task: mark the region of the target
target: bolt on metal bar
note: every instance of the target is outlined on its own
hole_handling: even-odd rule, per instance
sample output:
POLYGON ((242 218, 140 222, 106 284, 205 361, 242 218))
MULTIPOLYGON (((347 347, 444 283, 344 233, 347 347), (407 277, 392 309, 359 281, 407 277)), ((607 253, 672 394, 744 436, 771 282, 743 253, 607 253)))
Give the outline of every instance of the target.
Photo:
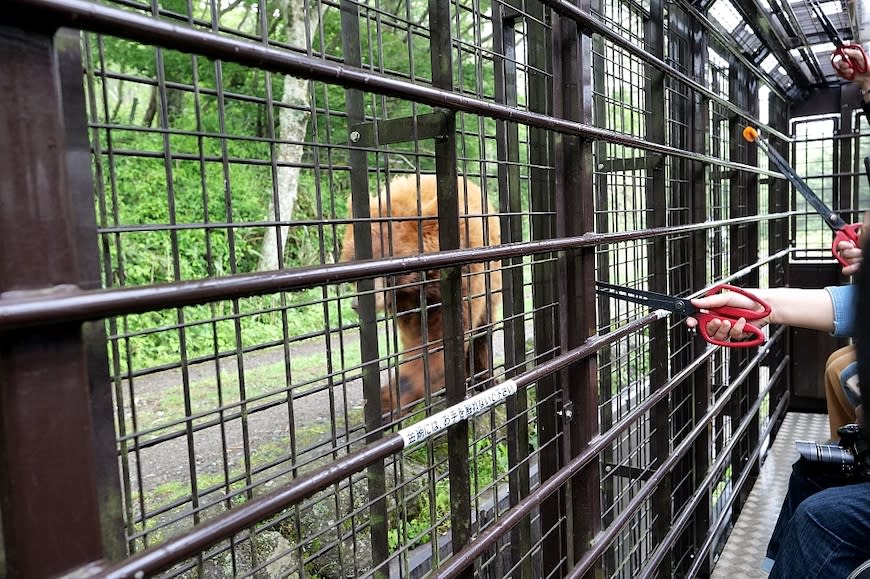
POLYGON ((346 282, 403 272, 420 271, 488 261, 681 233, 756 221, 774 220, 792 216, 794 211, 767 215, 607 234, 588 233, 581 236, 501 245, 493 247, 444 251, 437 253, 389 258, 371 262, 365 261, 313 266, 253 274, 240 274, 214 278, 146 286, 85 291, 73 286, 63 286, 35 295, 9 292, 0 296, 0 330, 91 320, 168 308, 284 291, 291 291, 325 284, 346 282))
MULTIPOLYGON (((31 26, 30 19, 53 20, 60 24, 120 37, 146 44, 197 54, 208 58, 255 67, 272 72, 276 72, 402 98, 411 98, 421 103, 523 124, 592 139, 598 139, 640 149, 689 159, 729 168, 774 176, 779 174, 754 167, 647 141, 612 131, 477 99, 448 91, 381 76, 362 70, 257 43, 230 38, 83 0, 11 0, 8 4, 19 9, 15 16, 31 26)), ((590 18, 584 25, 595 22, 590 18)))

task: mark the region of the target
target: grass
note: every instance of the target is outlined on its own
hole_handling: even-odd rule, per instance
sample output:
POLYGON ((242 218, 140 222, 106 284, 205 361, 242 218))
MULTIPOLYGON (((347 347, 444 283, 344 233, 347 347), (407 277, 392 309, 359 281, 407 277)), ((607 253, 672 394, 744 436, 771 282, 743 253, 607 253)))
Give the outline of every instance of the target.
MULTIPOLYGON (((154 429, 139 440, 144 441, 178 429, 191 417, 194 425, 215 419, 218 408, 246 400, 255 405, 286 398, 289 392, 300 394, 328 385, 326 355, 332 355, 331 366, 337 373, 334 381, 340 388, 345 378, 340 369, 359 367, 361 346, 351 330, 353 337, 328 353, 321 337, 306 343, 294 344, 288 357, 279 346, 274 353, 275 361, 263 363, 265 352, 245 356, 243 372, 244 391, 235 358, 225 358, 218 376, 214 375, 214 364, 191 368, 191 376, 201 376, 205 367, 211 368, 212 376, 191 379, 185 390, 178 371, 167 372, 162 378, 138 378, 135 399, 138 431, 154 429)), ((433 533, 447 531, 451 510, 449 481, 445 478, 436 483, 432 491, 421 493, 408 510, 393 511, 388 540, 393 549, 430 540, 433 533), (401 517, 402 511, 415 516, 401 517)), ((224 494, 241 491, 245 483, 245 466, 239 459, 229 466, 229 480, 241 479, 228 485, 224 471, 198 473, 195 489, 189 480, 166 481, 147 491, 142 499, 146 513, 196 495, 203 501, 219 501, 224 494)), ((494 449, 487 437, 469 448, 472 492, 476 495, 502 480, 507 471, 507 446, 500 442, 494 449)), ((307 305, 294 308, 288 318, 293 327, 292 336, 324 329, 324 319, 337 320, 331 308, 344 307, 341 301, 324 306, 307 305)), ((283 436, 252 445, 249 468, 254 469, 281 462, 287 467, 291 458, 289 437, 283 436)), ((443 439, 430 448, 422 444, 404 457, 421 465, 439 464, 439 469, 446 470, 447 440, 443 439)), ((233 350, 236 330, 232 321, 201 325, 205 332, 197 347, 213 354, 213 331, 228 339, 227 348, 233 350)), ((301 448, 327 436, 332 423, 317 420, 312 423, 294 425, 297 446, 301 448)), ((162 520, 177 516, 190 507, 189 502, 162 515, 148 518, 148 544, 160 543, 171 528, 156 528, 162 520)), ((282 318, 277 312, 246 318, 243 331, 250 333, 251 324, 268 327, 282 318)), ((395 350, 387 344, 393 337, 389 327, 383 326, 379 334, 380 354, 395 350)), ((170 352, 172 345, 163 344, 163 351, 148 362, 153 365, 162 360, 178 360, 178 351, 170 352)), ((362 423, 362 409, 349 409, 348 421, 362 423)), ((203 310, 185 320, 205 319, 216 314, 214 310, 203 310)), ((241 312, 264 306, 264 301, 240 303, 241 312)), ((263 482, 270 480, 268 468, 255 477, 263 482)), ((271 338, 271 333, 254 335, 261 342, 271 338)), ((342 314, 343 323, 350 323, 354 314, 342 314)), ((232 500, 240 503, 248 498, 244 492, 232 500)), ((526 309, 532 310, 531 297, 526 294, 526 309)), ((138 509, 139 495, 133 495, 133 506, 138 509)), ((133 432, 131 417, 128 411, 128 432, 133 432)), ((188 327, 188 344, 193 343, 193 334, 188 327)), ((500 355, 495 364, 504 363, 500 355)), ((136 530, 145 530, 141 523, 136 530)))
MULTIPOLYGON (((163 506, 195 496, 202 502, 219 502, 224 495, 238 493, 230 500, 235 504, 241 504, 247 500, 247 494, 242 492, 246 485, 246 468, 242 463, 228 468, 228 478, 223 472, 211 473, 198 472, 195 490, 189 480, 170 480, 148 490, 143 497, 145 512, 151 512, 163 506), (220 494, 205 495, 207 491, 220 494)), ((283 436, 258 445, 250 454, 250 470, 255 471, 261 468, 276 465, 286 469, 292 458, 290 451, 291 445, 289 436, 283 436)), ((322 438, 329 425, 322 423, 296 428, 296 443, 299 448, 309 447, 322 438)), ((162 542, 167 534, 163 528, 157 528, 159 517, 149 517, 144 526, 140 523, 135 526, 134 532, 141 532, 144 528, 153 529, 148 535, 148 544, 152 545, 162 542)), ((267 469, 253 478, 261 485, 255 491, 255 495, 272 486, 275 480, 267 469)), ((189 508, 189 502, 160 516, 167 519, 177 516, 189 508)), ((139 492, 133 492, 130 499, 135 506, 139 504, 140 496, 139 492)), ((361 420, 361 410, 356 410, 349 416, 349 420, 361 420)), ((145 545, 144 540, 139 538, 136 549, 142 549, 145 545)))

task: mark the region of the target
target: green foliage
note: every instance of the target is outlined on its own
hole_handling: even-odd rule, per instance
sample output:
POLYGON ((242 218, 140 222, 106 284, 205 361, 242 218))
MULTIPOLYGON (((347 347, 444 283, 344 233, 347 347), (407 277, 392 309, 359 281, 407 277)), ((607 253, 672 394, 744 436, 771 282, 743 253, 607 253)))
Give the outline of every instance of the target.
MULTIPOLYGON (((238 301, 237 306, 230 302, 185 307, 181 310, 147 312, 125 317, 123 329, 136 335, 117 342, 119 363, 122 371, 133 370, 177 362, 181 353, 189 360, 204 356, 212 356, 217 352, 227 352, 275 341, 283 340, 336 324, 340 311, 342 320, 355 319, 349 300, 323 301, 320 287, 308 290, 285 294, 286 301, 282 304, 280 296, 266 296, 246 298, 238 301), (186 324, 183 330, 171 326, 182 321, 186 324), (286 308, 287 316, 281 315, 286 308)), ((334 360, 334 368, 359 363, 359 352, 348 344, 344 352, 344 360, 334 360)), ((318 370, 322 376, 324 365, 324 352, 318 355, 318 370)), ((294 382, 300 382, 306 375, 312 380, 311 371, 294 375, 294 382)), ((302 358, 295 364, 302 364, 302 358)))

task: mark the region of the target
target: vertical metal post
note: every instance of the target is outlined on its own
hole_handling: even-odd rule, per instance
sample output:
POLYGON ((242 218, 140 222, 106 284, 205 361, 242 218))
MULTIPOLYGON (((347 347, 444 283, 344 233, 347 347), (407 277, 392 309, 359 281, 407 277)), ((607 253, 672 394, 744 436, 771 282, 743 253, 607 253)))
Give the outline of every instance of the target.
MULTIPOLYGON (((575 236, 594 230, 593 159, 591 141, 558 133, 554 137, 556 231, 558 237, 575 236)), ((591 66, 583 66, 592 61, 591 38, 581 35, 575 22, 554 15, 552 32, 554 63, 554 117, 592 123, 592 89, 591 66)), ((584 289, 595 286, 595 247, 561 252, 558 259, 559 282, 559 335, 563 350, 579 347, 588 336, 595 334, 595 294, 584 289)), ((562 427, 568 434, 565 462, 579 454, 599 431, 596 357, 590 356, 561 372, 563 395, 562 427), (574 412, 578 412, 577 419, 571 419, 574 412)), ((568 560, 572 564, 580 558, 601 528, 601 510, 598 459, 573 478, 566 491, 568 560)), ((588 0, 584 0, 582 8, 589 10, 588 0)))
MULTIPOLYGON (((584 90, 589 90, 592 98, 593 118, 602 123, 607 118, 608 104, 605 97, 607 80, 606 43, 603 37, 596 35, 591 40, 593 49, 589 61, 591 65, 592 83, 587 89, 584 84, 584 90)), ((592 230, 601 233, 608 233, 611 229, 608 216, 613 208, 613 203, 608 193, 610 185, 610 171, 599 171, 595 185, 596 206, 600 209, 600 215, 592 230)), ((617 499, 616 477, 608 476, 601 480, 600 499, 602 505, 614 504, 617 499)), ((613 371, 600 372, 598 386, 598 397, 607 401, 614 391, 613 371)), ((598 279, 608 282, 611 268, 610 252, 604 251, 598 255, 598 279)), ((612 426, 614 421, 613 405, 605 402, 599 410, 601 426, 606 429, 612 426)), ((608 549, 600 561, 605 569, 616 569, 616 549, 608 549)), ((610 300, 599 300, 598 320, 611 320, 610 300)), ((608 159, 608 142, 596 141, 594 145, 596 159, 608 159)), ((609 367, 612 362, 611 349, 605 349, 598 353, 598 359, 602 367, 609 367)), ((603 453, 604 464, 616 464, 614 445, 610 445, 603 453)), ((605 514, 601 517, 600 524, 606 527, 611 524, 616 514, 616 509, 605 509, 605 514)), ((597 13, 604 13, 604 2, 600 0, 592 0, 588 9, 597 13)), ((578 416, 581 420, 586 417, 578 416)))
MULTIPOLYGON (((783 179, 770 179, 768 189, 768 207, 770 212, 775 213, 786 211, 790 208, 789 183, 783 179)), ((770 252, 773 253, 786 248, 790 245, 789 226, 792 220, 786 217, 769 222, 768 233, 770 252)), ((782 100, 772 98, 769 102, 769 121, 771 126, 782 132, 787 132, 788 126, 789 106, 782 100)), ((788 285, 788 256, 785 256, 769 265, 769 279, 772 286, 788 285)), ((770 410, 776 408, 781 398, 789 392, 791 372, 783 372, 780 378, 782 386, 772 391, 769 402, 770 410)), ((785 356, 790 350, 790 332, 786 332, 783 336, 784 346, 780 351, 785 356)), ((780 154, 787 155, 788 150, 777 141, 771 141, 771 146, 778 150, 780 154)), ((771 430, 773 439, 778 429, 778 424, 771 430)))
MULTIPOLYGON (((742 202, 745 208, 746 215, 759 215, 759 179, 757 175, 745 173, 744 185, 741 189, 742 202)), ((759 110, 758 95, 758 81, 745 67, 741 67, 744 78, 743 107, 751 116, 757 118, 759 110)), ((741 408, 737 424, 746 414, 759 395, 760 387, 760 368, 756 365, 751 374, 745 382, 745 402, 741 408)), ((759 254, 759 222, 752 222, 742 226, 746 241, 745 261, 742 266, 748 266, 759 254)), ((757 419, 752 421, 745 434, 746 441, 745 449, 748 454, 760 445, 760 423, 757 419)), ((743 155, 742 162, 748 165, 758 166, 758 147, 749 147, 745 140, 741 139, 743 155)), ((745 284, 752 287, 758 287, 760 280, 759 271, 756 267, 746 278, 745 284)), ((743 495, 740 502, 741 506, 746 502, 752 485, 744 485, 743 495)), ((752 476, 757 476, 760 470, 760 461, 753 461, 752 466, 752 476)), ((741 136, 743 127, 739 127, 741 136)))
MULTIPOLYGON (((91 167, 91 146, 89 140, 82 71, 81 33, 77 30, 61 29, 55 37, 61 86, 67 157, 68 182, 75 224, 75 243, 79 260, 80 286, 84 289, 99 289, 101 285, 93 185, 91 167)), ((126 555, 123 508, 118 460, 112 391, 109 373, 105 324, 101 321, 84 323, 82 330, 87 358, 97 475, 97 490, 103 534, 104 556, 110 560, 117 560, 126 555)))
MULTIPOLYGON (((506 243, 522 241, 522 223, 520 215, 522 208, 519 162, 519 132, 517 123, 498 121, 496 127, 497 153, 498 157, 499 211, 507 216, 501 218, 501 242, 506 243)), ((505 364, 510 376, 521 373, 525 366, 525 346, 526 336, 524 320, 524 278, 521 257, 504 259, 502 273, 505 364)), ((529 424, 524 417, 528 409, 525 388, 506 400, 507 443, 508 447, 510 505, 515 505, 530 493, 529 444, 529 424)), ((518 104, 516 37, 515 30, 517 11, 500 4, 493 13, 493 39, 495 50, 494 63, 496 100, 511 107, 518 104)), ((528 556, 532 542, 530 517, 526 517, 510 531, 511 567, 519 568, 520 577, 533 578, 532 558, 528 556)))
MULTIPOLYGON (((691 162, 691 167, 689 200, 691 208, 690 221, 699 224, 707 219, 707 193, 709 168, 705 163, 691 162)), ((695 152, 707 154, 707 144, 709 139, 710 99, 694 92, 689 122, 692 129, 690 147, 695 152)), ((707 267, 709 246, 706 229, 691 234, 691 258, 690 282, 693 289, 704 287, 708 279, 707 267)), ((697 423, 698 417, 703 416, 710 404, 712 387, 710 358, 690 378, 693 400, 693 422, 697 423)), ((690 25, 690 65, 694 78, 703 78, 706 70, 708 48, 707 35, 693 18, 690 25)), ((712 459, 710 452, 712 432, 709 422, 704 432, 697 440, 692 450, 693 464, 693 491, 698 485, 705 477, 712 459)), ((710 527, 711 515, 710 494, 695 510, 692 529, 693 551, 702 545, 710 527)), ((693 352, 699 353, 707 347, 701 336, 695 336, 693 352)), ((709 574, 709 555, 701 572, 709 574)))
MULTIPOLYGON (((846 218, 847 222, 854 222, 856 218, 860 221, 863 217, 857 214, 858 202, 857 195, 853 195, 853 183, 858 182, 852 175, 856 168, 861 172, 863 168, 863 160, 859 158, 854 158, 853 147, 853 138, 834 139, 834 153, 835 171, 841 176, 833 180, 833 187, 832 210, 847 210, 853 214, 853 219, 846 218)), ((851 99, 845 103, 842 97, 844 93, 842 87, 840 91, 841 99, 838 135, 851 135, 855 129, 853 125, 853 107, 851 99)))
MULTIPOLYGON (((552 216, 555 210, 553 195, 552 173, 547 169, 552 163, 552 133, 543 129, 529 127, 529 160, 531 164, 529 188, 530 208, 533 214, 531 221, 531 240, 553 238, 556 233, 552 216)), ((554 306, 557 300, 556 269, 552 254, 542 254, 532 259, 532 290, 535 357, 540 362, 552 356, 558 345, 557 321, 554 306)), ((544 114, 551 114, 551 96, 547 73, 552 71, 551 36, 544 26, 545 10, 540 2, 526 2, 526 10, 529 16, 526 21, 528 61, 528 105, 530 110, 544 114)), ((538 438, 542 446, 539 456, 539 473, 541 482, 554 475, 560 469, 562 451, 559 440, 562 424, 558 414, 563 410, 558 395, 556 376, 550 376, 537 382, 536 387, 538 438)), ((547 537, 542 546, 543 573, 558 575, 565 571, 566 532, 562 521, 567 507, 564 503, 564 494, 558 491, 543 501, 540 507, 541 530, 547 537)))
MULTIPOLYGON (((648 227, 662 227, 667 225, 668 189, 664 166, 659 157, 648 156, 646 167, 649 180, 646 190, 646 207, 649 212, 648 227)), ((667 117, 665 75, 659 70, 648 67, 649 80, 646 106, 647 114, 648 140, 658 143, 665 143, 667 117)), ((668 378, 668 319, 656 321, 650 328, 650 390, 658 389, 668 378)), ((652 461, 650 467, 655 468, 670 454, 670 404, 668 400, 664 400, 652 409, 650 449, 652 461)), ((665 535, 669 529, 671 521, 671 484, 670 475, 666 475, 653 494, 652 503, 653 518, 652 529, 652 543, 657 544, 665 535)), ((668 294, 667 264, 667 245, 665 237, 657 237, 652 240, 647 253, 651 290, 668 294)), ((644 37, 651 54, 664 60, 664 6, 662 0, 651 0, 649 18, 644 25, 644 37)), ((671 559, 668 555, 663 562, 663 569, 671 569, 671 559)))
MULTIPOLYGON (((729 63, 729 94, 734 102, 752 114, 753 107, 757 110, 757 83, 742 63, 732 58, 729 63)), ((729 262, 730 271, 736 271, 748 265, 757 255, 757 226, 742 225, 730 226, 731 251, 729 262)), ((753 185, 747 172, 736 172, 731 179, 731 192, 729 200, 729 219, 757 213, 757 194, 752 194, 753 185)), ((740 386, 738 394, 732 397, 729 406, 732 425, 738 425, 758 391, 758 369, 740 386)), ((744 458, 757 439, 759 430, 756 423, 735 446, 731 459, 731 480, 737 480, 746 465, 744 458)), ((749 151, 742 136, 743 120, 735 117, 729 121, 730 147, 729 158, 733 161, 747 163, 749 151)), ((739 374, 748 358, 747 351, 729 351, 729 375, 731 380, 739 374)), ((748 493, 744 486, 743 495, 732 504, 732 520, 736 521, 748 493)), ((742 283, 751 287, 757 285, 758 277, 756 269, 743 279, 742 283)))
MULTIPOLYGON (((8 576, 35 578, 53 576, 101 557, 102 551, 87 367, 87 352, 79 323, 0 334, 0 493, 8 576)), ((75 250, 76 229, 67 180, 67 166, 57 61, 52 30, 34 32, 0 26, 0 146, 0 275, 0 298, 37 292, 67 291, 80 282, 78 257, 75 250)))
MULTIPOLYGON (((465 360, 462 312, 462 271, 459 266, 441 270, 440 286, 444 327, 444 358, 446 403, 451 406, 465 399, 465 360)), ((448 458, 451 506, 451 530, 452 552, 458 553, 471 540, 471 512, 468 422, 462 421, 451 426, 448 432, 448 458)), ((439 244, 442 250, 459 248, 459 218, 458 207, 455 111, 446 111, 444 139, 436 139, 435 150, 438 194, 439 244)), ((431 59, 434 87, 453 91, 452 46, 450 8, 452 3, 436 0, 429 0, 431 59)), ((467 567, 461 575, 469 577, 473 576, 473 567, 467 567)))
MULTIPOLYGON (((380 399, 380 376, 378 364, 379 355, 373 279, 358 281, 360 336, 363 390, 366 402, 364 412, 367 434, 366 442, 370 444, 383 437, 382 414, 380 399)), ((389 558, 385 463, 382 459, 367 467, 367 473, 372 564, 375 577, 382 578, 389 576, 388 568, 383 563, 389 558)), ((354 227, 354 240, 357 259, 372 259, 371 227, 366 226, 371 215, 369 204, 368 155, 364 150, 353 148, 349 150, 350 178, 353 215, 359 225, 354 227)), ((342 0, 341 4, 342 42, 345 61, 350 66, 361 66, 361 56, 359 26, 359 9, 356 3, 342 0)), ((365 117, 363 93, 355 89, 346 90, 347 97, 346 106, 348 127, 363 122, 365 117)))

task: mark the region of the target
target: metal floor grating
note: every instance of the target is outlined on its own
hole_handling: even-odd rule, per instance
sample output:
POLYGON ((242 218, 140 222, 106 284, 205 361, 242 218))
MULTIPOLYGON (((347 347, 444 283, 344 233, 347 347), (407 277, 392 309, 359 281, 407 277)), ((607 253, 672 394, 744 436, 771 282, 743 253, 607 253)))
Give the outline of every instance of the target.
POLYGON ((771 534, 785 494, 792 464, 798 457, 794 442, 798 440, 813 440, 825 443, 829 437, 828 417, 824 414, 791 413, 786 415, 775 441, 761 469, 760 474, 715 566, 712 575, 712 579, 745 579, 766 578, 768 574, 760 569, 765 554, 767 543, 771 534))

